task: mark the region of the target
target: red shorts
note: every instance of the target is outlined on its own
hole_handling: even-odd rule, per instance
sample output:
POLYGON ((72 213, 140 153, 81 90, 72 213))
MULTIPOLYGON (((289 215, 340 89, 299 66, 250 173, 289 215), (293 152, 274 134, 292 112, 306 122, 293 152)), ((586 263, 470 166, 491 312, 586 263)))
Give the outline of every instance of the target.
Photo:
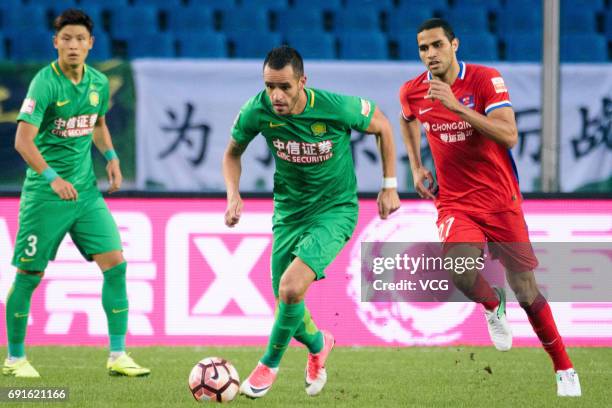
POLYGON ((484 250, 484 244, 489 242, 489 250, 493 258, 499 259, 506 269, 515 272, 530 271, 537 267, 538 263, 529 239, 528 230, 522 210, 518 209, 495 213, 470 213, 459 210, 440 210, 438 214, 437 226, 440 240, 446 244, 451 243, 478 243, 480 248, 484 250))

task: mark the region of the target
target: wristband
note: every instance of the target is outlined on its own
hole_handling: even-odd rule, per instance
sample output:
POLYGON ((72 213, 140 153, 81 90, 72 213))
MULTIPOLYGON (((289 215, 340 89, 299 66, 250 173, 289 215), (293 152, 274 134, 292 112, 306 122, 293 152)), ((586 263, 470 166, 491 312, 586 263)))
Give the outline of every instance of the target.
POLYGON ((383 178, 382 187, 383 189, 396 188, 397 188, 398 185, 396 177, 385 177, 383 178))
POLYGON ((118 161, 118 156, 114 149, 110 149, 106 151, 103 154, 107 161, 112 161, 110 160, 117 159, 118 161))
POLYGON ((52 168, 51 167, 47 167, 41 174, 46 180, 48 183, 52 183, 55 179, 59 177, 59 176, 56 171, 52 168))

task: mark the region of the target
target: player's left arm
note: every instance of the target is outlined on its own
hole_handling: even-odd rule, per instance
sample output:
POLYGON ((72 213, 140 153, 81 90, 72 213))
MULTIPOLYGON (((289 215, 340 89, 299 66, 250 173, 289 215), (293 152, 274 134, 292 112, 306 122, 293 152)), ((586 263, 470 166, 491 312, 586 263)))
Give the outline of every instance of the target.
MULTIPOLYGON (((396 151, 393 134, 392 127, 386 116, 376 107, 366 132, 376 135, 377 140, 377 144, 382 160, 383 179, 396 179, 396 151)), ((395 186, 391 185, 386 185, 383 181, 383 187, 379 193, 377 199, 379 214, 381 219, 385 219, 400 207, 400 202, 397 190, 397 183, 395 180, 395 186)))
POLYGON ((122 175, 119 160, 114 150, 110 133, 105 120, 105 116, 99 116, 96 122, 93 133, 93 141, 96 147, 105 157, 108 161, 106 166, 106 170, 110 186, 108 192, 111 193, 118 191, 120 189, 122 182, 122 175))
POLYGON ((518 133, 513 109, 508 106, 498 108, 493 110, 486 116, 475 111, 467 107, 458 101, 448 84, 439 80, 433 79, 429 81, 430 87, 426 99, 438 100, 448 109, 459 116, 466 121, 475 129, 486 137, 507 148, 512 148, 518 142, 518 133))

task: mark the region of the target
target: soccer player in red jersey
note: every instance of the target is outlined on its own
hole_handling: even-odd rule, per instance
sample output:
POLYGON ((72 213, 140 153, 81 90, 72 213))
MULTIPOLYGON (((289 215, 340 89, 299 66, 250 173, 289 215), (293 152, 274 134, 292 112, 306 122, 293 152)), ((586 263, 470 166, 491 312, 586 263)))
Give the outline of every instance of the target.
MULTIPOLYGON (((481 256, 485 242, 500 243, 490 249, 505 267, 507 280, 543 346, 552 359, 557 378, 557 395, 562 396, 581 396, 580 383, 556 326, 548 303, 538 290, 533 271, 538 264, 530 244, 528 233, 521 207, 521 199, 515 166, 509 149, 517 143, 517 131, 514 113, 506 86, 500 74, 493 68, 459 62, 456 56, 459 43, 450 25, 442 19, 429 19, 419 27, 417 37, 419 56, 428 70, 402 86, 399 95, 402 109, 401 128, 409 157, 416 191, 421 197, 433 199, 438 211, 438 231, 448 257, 470 256, 474 258, 481 256), (421 164, 420 149, 421 133, 419 123, 424 127, 435 164, 437 187, 430 171, 421 164)), ((505 314, 505 294, 502 288, 493 288, 475 269, 461 274, 453 273, 453 282, 470 299, 483 305, 491 339, 497 349, 504 351, 511 349, 512 336, 505 314)))

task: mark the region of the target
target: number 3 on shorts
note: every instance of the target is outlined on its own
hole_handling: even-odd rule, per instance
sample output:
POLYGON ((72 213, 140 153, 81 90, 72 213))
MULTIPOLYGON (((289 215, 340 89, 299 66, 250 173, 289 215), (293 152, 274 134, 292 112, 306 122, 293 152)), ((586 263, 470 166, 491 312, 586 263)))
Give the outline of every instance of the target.
POLYGON ((27 256, 31 257, 35 255, 37 251, 37 247, 36 247, 38 239, 36 235, 29 235, 27 238, 28 244, 28 248, 26 248, 24 252, 27 256))
POLYGON ((455 218, 451 216, 439 224, 438 229, 439 238, 441 242, 445 242, 449 234, 450 230, 455 218))

